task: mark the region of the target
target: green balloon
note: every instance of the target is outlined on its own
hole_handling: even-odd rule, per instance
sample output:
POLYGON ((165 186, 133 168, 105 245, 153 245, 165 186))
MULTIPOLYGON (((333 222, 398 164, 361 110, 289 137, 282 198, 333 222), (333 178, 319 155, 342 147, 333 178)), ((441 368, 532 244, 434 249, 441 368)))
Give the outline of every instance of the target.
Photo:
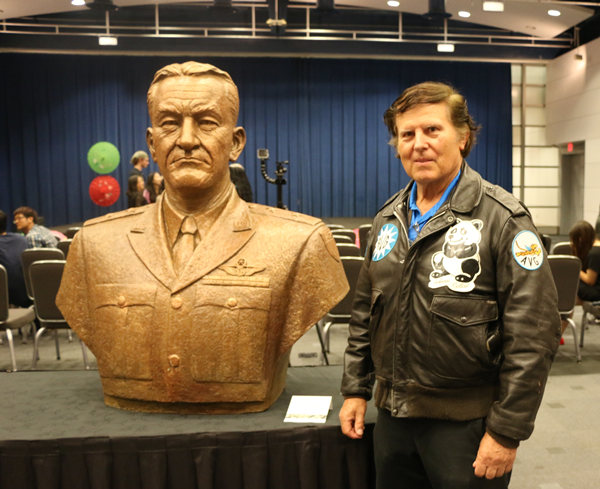
POLYGON ((116 146, 109 142, 102 141, 94 144, 89 150, 87 155, 88 163, 92 170, 100 174, 107 174, 115 170, 119 164, 120 158, 120 154, 116 146))

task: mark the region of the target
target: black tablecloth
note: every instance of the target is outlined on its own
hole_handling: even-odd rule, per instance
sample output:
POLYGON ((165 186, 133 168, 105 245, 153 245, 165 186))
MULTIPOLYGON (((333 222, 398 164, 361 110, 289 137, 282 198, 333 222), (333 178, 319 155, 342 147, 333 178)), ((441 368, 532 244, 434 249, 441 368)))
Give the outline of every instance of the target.
POLYGON ((0 489, 189 489, 219 488, 278 489, 364 489, 375 486, 372 459, 372 429, 376 413, 372 405, 368 411, 367 428, 363 441, 349 440, 340 433, 337 415, 343 400, 339 394, 341 367, 297 367, 288 369, 287 387, 279 400, 267 412, 241 415, 180 415, 135 413, 106 407, 103 402, 102 390, 97 371, 21 372, 0 374, 0 384, 4 408, 0 423, 0 489), (333 395, 333 408, 325 424, 311 425, 283 423, 290 398, 294 395, 333 395))

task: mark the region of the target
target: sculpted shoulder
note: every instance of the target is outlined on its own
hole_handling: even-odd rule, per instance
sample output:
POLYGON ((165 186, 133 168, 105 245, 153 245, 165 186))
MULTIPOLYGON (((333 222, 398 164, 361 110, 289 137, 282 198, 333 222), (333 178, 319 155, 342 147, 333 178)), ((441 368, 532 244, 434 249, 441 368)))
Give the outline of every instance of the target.
POLYGON ((254 203, 249 203, 248 206, 251 214, 268 219, 272 219, 276 221, 280 221, 282 224, 286 222, 304 225, 311 228, 321 225, 322 223, 321 219, 308 215, 287 210, 254 203))
POLYGON ((102 216, 85 221, 83 226, 88 227, 104 223, 108 223, 117 220, 130 218, 144 213, 150 208, 152 204, 151 205, 130 208, 123 211, 116 212, 107 214, 102 216))

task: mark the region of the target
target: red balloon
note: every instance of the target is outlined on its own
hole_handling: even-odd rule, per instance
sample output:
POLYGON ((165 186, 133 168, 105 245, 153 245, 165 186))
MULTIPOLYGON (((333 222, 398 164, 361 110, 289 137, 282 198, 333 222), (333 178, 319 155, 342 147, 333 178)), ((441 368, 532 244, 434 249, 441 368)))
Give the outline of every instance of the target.
POLYGON ((119 197, 120 193, 120 186, 117 180, 113 177, 104 175, 96 177, 91 181, 89 188, 89 194, 92 201, 99 206, 107 207, 115 203, 119 197))

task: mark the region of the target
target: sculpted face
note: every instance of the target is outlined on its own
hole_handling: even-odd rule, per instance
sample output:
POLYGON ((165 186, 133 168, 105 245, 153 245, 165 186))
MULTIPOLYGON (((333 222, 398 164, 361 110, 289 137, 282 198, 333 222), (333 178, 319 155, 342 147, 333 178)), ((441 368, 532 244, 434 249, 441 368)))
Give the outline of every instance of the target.
POLYGON ((418 105, 397 116, 396 121, 396 127, 398 136, 396 150, 399 157, 407 174, 416 181, 418 185, 438 189, 445 189, 458 173, 462 162, 461 150, 465 148, 468 132, 464 134, 455 127, 450 118, 449 109, 445 102, 433 104, 424 104, 418 105))
POLYGON ((165 185, 169 193, 185 196, 195 196, 204 191, 217 192, 229 185, 229 162, 237 160, 245 144, 245 133, 243 127, 235 127, 235 108, 233 98, 226 96, 230 87, 227 82, 218 76, 208 74, 197 76, 176 76, 166 78, 158 82, 150 108, 152 127, 147 130, 147 142, 153 158, 165 180, 165 185))

